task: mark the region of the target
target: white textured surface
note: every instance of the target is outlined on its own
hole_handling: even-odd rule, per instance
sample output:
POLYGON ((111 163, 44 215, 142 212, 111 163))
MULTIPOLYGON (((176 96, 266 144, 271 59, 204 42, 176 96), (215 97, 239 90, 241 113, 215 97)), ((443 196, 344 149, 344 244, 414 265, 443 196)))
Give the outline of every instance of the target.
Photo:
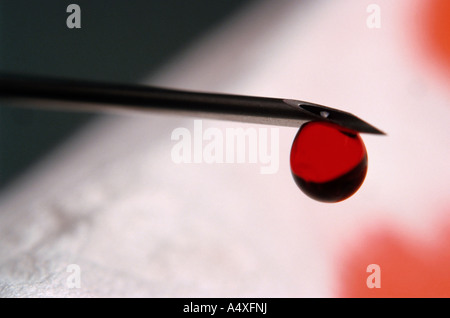
MULTIPOLYGON (((179 297, 216 296, 221 297, 334 296, 338 254, 357 234, 386 222, 405 234, 412 233, 429 239, 440 215, 431 212, 446 203, 450 179, 448 138, 450 134, 448 96, 435 85, 404 51, 407 44, 401 41, 403 11, 412 1, 382 1, 383 25, 381 30, 366 29, 366 5, 359 0, 304 7, 296 1, 281 6, 272 2, 249 9, 193 47, 147 82, 167 86, 245 94, 303 99, 348 110, 389 133, 389 137, 363 136, 369 153, 369 171, 362 189, 349 200, 335 205, 316 203, 299 192, 290 175, 288 157, 295 129, 280 127, 280 169, 276 175, 260 175, 258 166, 247 164, 174 164, 171 160, 171 131, 178 127, 192 127, 192 120, 154 115, 112 117, 101 120, 85 130, 48 158, 0 197, 0 296, 120 296, 179 297), (66 267, 73 263, 81 266, 81 289, 68 289, 66 267)), ((205 120, 205 125, 221 128, 254 126, 205 120)))

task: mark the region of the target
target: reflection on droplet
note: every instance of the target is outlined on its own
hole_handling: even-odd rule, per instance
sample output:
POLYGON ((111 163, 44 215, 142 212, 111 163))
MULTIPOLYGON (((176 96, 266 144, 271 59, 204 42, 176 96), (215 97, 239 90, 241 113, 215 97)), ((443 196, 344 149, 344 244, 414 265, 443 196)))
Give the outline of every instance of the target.
POLYGON ((320 114, 322 117, 327 118, 329 116, 329 112, 325 111, 321 111, 320 114))

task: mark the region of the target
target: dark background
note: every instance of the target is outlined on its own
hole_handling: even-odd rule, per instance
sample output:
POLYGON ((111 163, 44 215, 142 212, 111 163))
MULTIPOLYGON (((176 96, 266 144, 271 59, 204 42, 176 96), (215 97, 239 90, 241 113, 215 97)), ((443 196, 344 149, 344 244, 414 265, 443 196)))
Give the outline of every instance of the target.
MULTIPOLYGON (((190 1, 174 0, 151 1, 147 0, 118 1, 106 0, 73 0, 69 1, 57 0, 32 1, 26 0, 0 0, 0 72, 14 73, 127 83, 135 83, 155 70, 190 42, 213 26, 221 23, 231 14, 251 1, 225 0, 221 1, 201 0, 190 1), (66 20, 70 13, 65 12, 70 3, 78 4, 81 8, 81 29, 69 29, 66 25, 66 20)), ((0 190, 7 185, 46 153, 95 116, 94 115, 66 112, 46 111, 16 108, 0 103, 0 190)))

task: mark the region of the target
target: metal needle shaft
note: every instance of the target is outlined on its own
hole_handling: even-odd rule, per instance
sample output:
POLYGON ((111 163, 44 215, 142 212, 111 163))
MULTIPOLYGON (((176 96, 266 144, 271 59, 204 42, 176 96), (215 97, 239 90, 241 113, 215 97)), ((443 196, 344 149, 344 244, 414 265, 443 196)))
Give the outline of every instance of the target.
POLYGON ((96 112, 115 110, 126 110, 157 111, 205 118, 246 122, 283 126, 298 127, 307 121, 318 120, 332 122, 362 133, 385 134, 380 130, 351 114, 337 109, 302 101, 272 98, 210 93, 203 93, 161 88, 139 85, 125 85, 61 79, 30 77, 4 74, 0 74, 0 98, 19 105, 37 107, 53 107, 59 110, 84 110, 96 112))

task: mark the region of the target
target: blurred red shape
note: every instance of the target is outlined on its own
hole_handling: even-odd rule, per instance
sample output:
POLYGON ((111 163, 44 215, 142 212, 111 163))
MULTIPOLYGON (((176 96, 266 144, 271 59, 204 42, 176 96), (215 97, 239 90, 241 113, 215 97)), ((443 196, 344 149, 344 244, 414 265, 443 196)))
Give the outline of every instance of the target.
POLYGON ((395 235, 394 232, 385 232, 377 233, 366 240, 364 246, 351 251, 344 261, 344 268, 341 276, 339 297, 356 297, 415 298, 445 298, 450 297, 450 234, 450 226, 446 226, 446 234, 441 236, 439 241, 432 243, 421 242, 418 238, 412 239, 395 235), (368 288, 367 280, 372 272, 365 271, 370 264, 376 264, 380 266, 380 288, 368 288))
POLYGON ((425 23, 424 25, 425 37, 427 41, 427 47, 434 58, 439 64, 443 66, 447 74, 450 75, 450 1, 446 0, 430 0, 432 1, 427 1, 424 9, 421 13, 425 23))

